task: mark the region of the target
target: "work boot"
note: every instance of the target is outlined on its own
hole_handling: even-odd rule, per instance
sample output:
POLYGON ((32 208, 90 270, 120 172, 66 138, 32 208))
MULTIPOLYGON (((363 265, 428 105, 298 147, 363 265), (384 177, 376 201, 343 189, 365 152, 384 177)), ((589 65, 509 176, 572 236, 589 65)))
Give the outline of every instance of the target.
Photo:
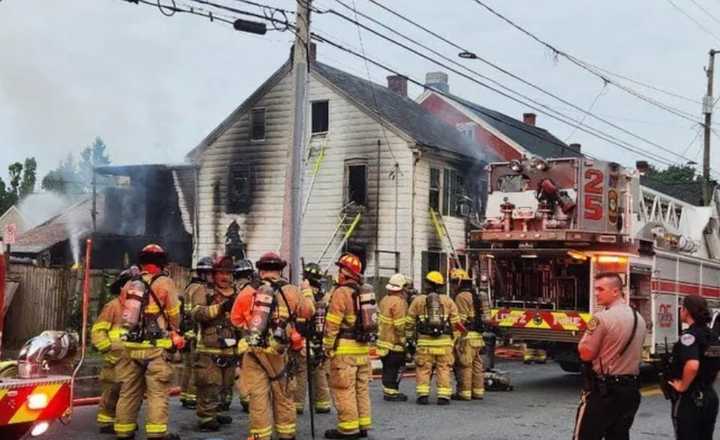
POLYGON ((416 399, 416 403, 420 405, 427 405, 429 404, 429 400, 428 396, 421 396, 416 399))
POLYGON ((348 440, 357 439, 361 437, 361 433, 360 432, 352 434, 346 434, 341 432, 336 429, 333 429, 325 431, 324 436, 327 439, 348 440))
POLYGON ((298 415, 302 415, 304 412, 304 410, 305 409, 297 407, 299 408, 296 408, 296 414, 298 415))
POLYGON ((438 398, 437 403, 437 405, 444 406, 449 405, 450 403, 450 399, 444 398, 438 398))
POLYGON ((196 401, 184 400, 182 402, 181 400, 182 407, 186 409, 192 409, 192 410, 196 409, 196 401))
POLYGON ((215 419, 210 419, 206 421, 199 422, 198 427, 201 432, 214 432, 219 430, 220 428, 220 423, 218 419, 214 418, 215 419))
POLYGON ((451 397, 452 400, 463 401, 467 401, 472 399, 465 397, 461 396, 459 393, 453 393, 451 397))
POLYGON ((233 420, 232 417, 225 415, 218 415, 217 417, 216 415, 216 419, 219 424, 224 425, 231 424, 233 420))
POLYGON ((385 401, 398 402, 404 402, 408 400, 408 396, 402 393, 398 393, 400 394, 392 395, 384 395, 383 398, 385 401))
POLYGON ((159 440, 181 440, 181 437, 176 433, 169 433, 164 436, 159 438, 157 439, 159 440))
POLYGON ((368 430, 364 429, 361 429, 360 432, 360 438, 367 438, 368 436, 368 430))
POLYGON ((329 408, 316 408, 315 410, 315 414, 327 414, 331 412, 331 409, 329 408))
POLYGON ((484 398, 484 390, 481 394, 479 393, 473 393, 472 398, 472 400, 483 400, 484 398))
POLYGON ((249 413, 249 402, 245 401, 241 401, 242 411, 245 413, 249 413))
POLYGON ((106 426, 101 426, 99 429, 99 433, 102 434, 115 434, 115 431, 113 426, 112 425, 108 425, 106 426))

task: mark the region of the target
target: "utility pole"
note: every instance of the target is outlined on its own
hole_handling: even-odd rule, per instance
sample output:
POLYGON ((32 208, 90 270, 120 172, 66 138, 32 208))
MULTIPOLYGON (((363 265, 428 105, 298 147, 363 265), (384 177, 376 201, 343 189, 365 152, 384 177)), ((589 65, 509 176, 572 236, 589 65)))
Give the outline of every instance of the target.
POLYGON ((710 173, 710 149, 711 125, 713 106, 714 57, 718 51, 711 49, 709 52, 709 61, 706 69, 707 81, 707 93, 703 100, 704 126, 704 143, 703 166, 703 201, 706 206, 710 204, 713 192, 713 188, 711 188, 710 173))
POLYGON ((287 197, 284 205, 283 228, 281 252, 290 263, 291 283, 299 285, 303 270, 301 266, 302 199, 303 179, 303 161, 305 138, 307 97, 308 55, 310 39, 309 29, 311 0, 296 0, 296 36, 293 52, 294 99, 295 103, 293 133, 285 184, 287 197))

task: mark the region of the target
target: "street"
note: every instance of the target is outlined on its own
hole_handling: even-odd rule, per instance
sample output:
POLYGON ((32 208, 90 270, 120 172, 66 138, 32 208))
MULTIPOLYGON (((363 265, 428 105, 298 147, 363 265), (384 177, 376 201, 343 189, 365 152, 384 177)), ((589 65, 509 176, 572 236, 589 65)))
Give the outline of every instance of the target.
MULTIPOLYGON (((488 392, 484 401, 454 402, 448 407, 429 406, 421 407, 414 404, 414 378, 405 378, 401 388, 412 400, 406 403, 384 403, 379 380, 374 380, 371 386, 374 428, 369 438, 381 440, 418 439, 527 439, 540 440, 570 439, 579 393, 580 376, 564 373, 557 365, 551 362, 545 365, 524 365, 519 362, 501 362, 498 367, 511 373, 515 390, 510 392, 488 392)), ((633 439, 673 439, 669 405, 651 379, 643 381, 643 399, 631 433, 633 439)), ((242 439, 247 433, 247 416, 241 412, 239 403, 234 405, 231 411, 235 423, 217 433, 202 433, 194 431, 196 419, 193 411, 182 409, 177 398, 173 398, 171 413, 172 430, 179 433, 183 439, 242 439)), ((54 425, 50 430, 49 439, 81 438, 85 440, 108 439, 109 436, 98 434, 94 423, 95 407, 82 407, 77 409, 75 417, 69 426, 54 425)), ((335 415, 316 415, 316 437, 321 438, 324 430, 334 427, 335 415)), ((298 418, 298 438, 310 438, 310 421, 307 413, 298 418)))

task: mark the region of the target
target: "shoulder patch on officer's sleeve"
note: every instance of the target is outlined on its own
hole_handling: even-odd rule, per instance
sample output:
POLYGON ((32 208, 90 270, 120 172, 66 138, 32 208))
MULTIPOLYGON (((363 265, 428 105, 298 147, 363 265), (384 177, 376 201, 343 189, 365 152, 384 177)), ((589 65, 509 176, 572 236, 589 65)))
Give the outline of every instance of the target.
POLYGON ((600 322, 598 318, 593 316, 587 324, 587 333, 591 333, 599 326, 600 322))
POLYGON ((686 346, 690 346, 694 343, 696 339, 695 336, 689 333, 686 333, 681 336, 680 340, 682 344, 686 346))

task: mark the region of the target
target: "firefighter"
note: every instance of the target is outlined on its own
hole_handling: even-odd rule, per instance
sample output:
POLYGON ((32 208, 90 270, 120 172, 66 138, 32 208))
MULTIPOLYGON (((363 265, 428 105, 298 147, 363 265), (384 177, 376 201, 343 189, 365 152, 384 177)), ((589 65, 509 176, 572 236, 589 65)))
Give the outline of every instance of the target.
POLYGON ((235 377, 235 371, 238 361, 237 354, 238 332, 230 321, 229 315, 237 295, 233 282, 234 265, 231 257, 217 257, 212 266, 212 288, 198 289, 192 295, 192 320, 198 324, 197 346, 194 366, 198 396, 197 405, 198 426, 201 431, 218 431, 221 424, 229 424, 233 419, 229 416, 220 414, 220 411, 229 409, 235 377))
MULTIPOLYGON (((233 277, 235 281, 235 285, 238 292, 243 290, 247 286, 256 282, 256 276, 252 261, 247 259, 241 259, 235 265, 235 269, 233 273, 233 277)), ((249 413, 249 400, 247 388, 242 373, 242 356, 241 356, 236 370, 235 387, 244 413, 249 413)))
POLYGON ((474 291, 471 278, 465 270, 457 268, 452 270, 450 277, 453 282, 455 294, 454 300, 458 309, 458 314, 464 330, 455 345, 455 373, 457 385, 457 392, 452 396, 453 400, 460 400, 483 399, 485 391, 484 386, 484 363, 482 353, 485 344, 482 335, 483 330, 482 317, 483 311, 479 294, 474 291))
MULTIPOLYGON (((330 412, 331 408, 330 392, 328 387, 327 374, 327 364, 322 357, 322 330, 324 326, 325 312, 327 301, 321 285, 323 274, 320 266, 316 263, 308 263, 304 266, 302 290, 303 296, 312 300, 315 307, 315 315, 312 322, 307 323, 307 337, 310 338, 312 377, 313 390, 312 398, 315 414, 326 414, 330 412), (318 312, 324 316, 317 316, 318 312)), ((303 351, 299 365, 298 375, 296 375, 295 402, 297 413, 301 415, 304 411, 308 374, 307 369, 308 362, 306 351, 303 351)))
POLYGON ((194 366, 196 337, 196 325, 192 319, 193 297, 196 291, 200 291, 204 292, 207 287, 212 284, 211 278, 213 261, 211 257, 206 256, 198 259, 195 270, 196 276, 192 278, 185 290, 181 300, 182 310, 181 331, 186 341, 186 346, 182 353, 183 365, 181 379, 181 389, 180 400, 183 407, 189 409, 196 409, 196 391, 194 366))
POLYGON ((426 276, 426 293, 418 295, 411 304, 408 311, 407 325, 413 339, 417 340, 417 349, 415 358, 416 372, 416 387, 417 403, 421 405, 427 405, 429 401, 431 377, 434 368, 437 380, 437 405, 449 405, 452 392, 450 374, 454 362, 453 349, 455 339, 459 336, 458 327, 460 323, 457 307, 453 301, 447 295, 443 294, 445 287, 444 277, 438 271, 431 271, 426 276))
POLYGON ((99 375, 99 379, 101 386, 101 395, 96 418, 100 433, 109 434, 115 434, 114 427, 117 402, 121 385, 116 379, 115 366, 123 349, 122 342, 119 337, 122 320, 122 306, 119 297, 122 286, 130 279, 141 272, 136 266, 122 272, 110 286, 111 293, 114 297, 103 308, 91 328, 91 342, 103 356, 104 363, 99 375))
POLYGON ((366 285, 362 285, 362 265, 358 257, 349 253, 342 256, 336 263, 339 268, 337 286, 331 293, 326 317, 323 348, 329 361, 329 384, 338 415, 337 428, 325 432, 324 437, 330 439, 354 439, 367 436, 367 432, 372 426, 369 392, 369 381, 371 373, 371 365, 369 359, 369 343, 375 339, 377 316, 374 294, 366 285))
POLYGON ((167 256, 164 250, 155 243, 144 247, 139 254, 140 276, 128 282, 121 291, 122 315, 122 327, 119 331, 124 347, 116 365, 116 376, 121 385, 114 428, 118 438, 133 438, 137 427, 136 423, 138 412, 145 397, 148 403, 145 418, 146 438, 179 439, 178 435, 168 433, 168 395, 173 373, 167 359, 174 343, 178 349, 184 347, 184 339, 175 332, 179 328, 180 308, 177 289, 174 283, 164 271, 167 261, 167 256))
POLYGON ((401 371, 405 364, 405 345, 406 341, 405 332, 406 318, 408 306, 405 295, 406 278, 398 272, 390 278, 386 287, 387 294, 380 302, 378 320, 379 324, 377 345, 377 352, 382 362, 382 374, 383 398, 387 401, 407 401, 408 397, 399 391, 401 371))
POLYGON ((296 431, 296 412, 293 401, 292 376, 294 366, 288 364, 289 357, 288 350, 301 350, 304 343, 296 328, 314 315, 312 301, 303 297, 298 288, 288 283, 281 276, 286 263, 280 256, 273 252, 267 252, 256 262, 261 284, 256 288, 251 285, 246 286, 239 294, 232 308, 231 319, 234 325, 243 329, 244 335, 238 348, 243 354, 243 380, 249 392, 250 408, 250 429, 249 438, 260 440, 271 438, 274 428, 280 439, 294 439, 296 431))

